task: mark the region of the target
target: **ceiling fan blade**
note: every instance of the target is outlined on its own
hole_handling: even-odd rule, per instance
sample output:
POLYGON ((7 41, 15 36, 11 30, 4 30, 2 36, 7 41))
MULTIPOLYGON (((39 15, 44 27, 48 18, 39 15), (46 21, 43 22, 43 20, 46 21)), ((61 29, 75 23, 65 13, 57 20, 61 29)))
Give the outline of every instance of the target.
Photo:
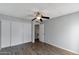
POLYGON ((44 22, 42 21, 44 20, 40 19, 41 22, 44 22))
POLYGON ((32 19, 33 22, 36 18, 33 18, 35 19, 32 19))
POLYGON ((49 19, 50 19, 50 17, 42 16, 42 18, 49 19))

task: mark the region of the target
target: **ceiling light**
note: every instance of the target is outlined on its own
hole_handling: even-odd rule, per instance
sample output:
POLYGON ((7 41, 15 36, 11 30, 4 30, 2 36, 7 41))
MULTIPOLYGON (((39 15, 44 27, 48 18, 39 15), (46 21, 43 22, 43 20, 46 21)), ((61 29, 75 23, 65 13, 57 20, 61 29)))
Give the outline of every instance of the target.
POLYGON ((37 17, 37 19, 41 19, 41 17, 37 17))

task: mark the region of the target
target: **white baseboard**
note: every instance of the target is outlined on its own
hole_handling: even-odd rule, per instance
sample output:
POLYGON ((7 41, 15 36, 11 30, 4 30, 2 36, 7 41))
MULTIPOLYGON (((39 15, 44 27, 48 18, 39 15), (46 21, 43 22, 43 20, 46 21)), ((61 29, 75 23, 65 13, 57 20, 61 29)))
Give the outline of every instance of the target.
POLYGON ((1 47, 0 50, 4 48, 12 47, 20 45, 31 42, 31 40, 29 40, 29 41, 18 44, 14 45, 7 46, 5 47, 1 47))
POLYGON ((67 51, 71 52, 75 54, 79 54, 78 52, 67 49, 55 44, 50 44, 52 43, 44 42, 46 43, 54 46, 67 51))

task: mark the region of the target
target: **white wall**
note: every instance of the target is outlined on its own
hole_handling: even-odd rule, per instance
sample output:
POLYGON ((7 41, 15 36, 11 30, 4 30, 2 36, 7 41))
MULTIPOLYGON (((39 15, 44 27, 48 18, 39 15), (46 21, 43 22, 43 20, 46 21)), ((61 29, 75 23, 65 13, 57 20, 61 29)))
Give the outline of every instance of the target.
POLYGON ((45 24, 45 28, 44 26, 45 30, 45 42, 46 42, 52 45, 57 45, 58 46, 72 51, 79 52, 79 13, 73 13, 75 14, 65 15, 60 17, 54 18, 51 20, 46 21, 45 24))

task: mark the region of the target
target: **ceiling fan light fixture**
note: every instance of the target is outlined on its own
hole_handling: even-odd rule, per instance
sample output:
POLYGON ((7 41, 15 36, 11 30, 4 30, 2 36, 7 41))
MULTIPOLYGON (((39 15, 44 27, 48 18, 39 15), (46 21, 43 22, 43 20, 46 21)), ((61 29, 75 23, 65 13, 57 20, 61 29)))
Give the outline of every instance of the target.
POLYGON ((34 20, 37 22, 42 23, 43 22, 43 18, 46 19, 51 19, 49 17, 45 16, 43 16, 41 12, 36 12, 35 14, 35 18, 31 20, 33 21, 34 20))

